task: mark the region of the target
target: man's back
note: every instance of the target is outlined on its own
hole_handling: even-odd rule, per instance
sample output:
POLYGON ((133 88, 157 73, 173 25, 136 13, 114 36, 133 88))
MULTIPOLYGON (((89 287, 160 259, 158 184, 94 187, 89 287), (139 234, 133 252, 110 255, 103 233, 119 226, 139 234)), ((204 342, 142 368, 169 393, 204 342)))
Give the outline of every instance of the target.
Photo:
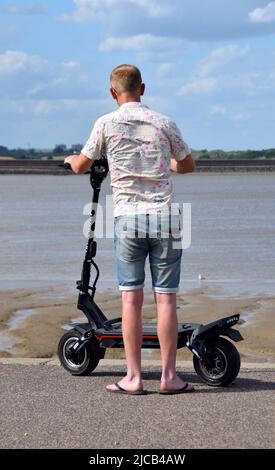
POLYGON ((105 152, 109 161, 111 181, 114 199, 115 256, 119 287, 122 292, 122 320, 123 340, 127 365, 127 375, 117 383, 108 385, 106 390, 116 393, 144 394, 141 371, 142 317, 143 289, 145 278, 145 260, 149 257, 152 282, 158 317, 158 326, 157 330, 162 356, 162 370, 160 390, 165 393, 184 393, 193 391, 193 387, 176 375, 176 356, 178 337, 176 298, 180 277, 182 249, 174 244, 174 237, 170 225, 170 217, 159 217, 158 211, 169 207, 172 197, 172 186, 170 178, 170 163, 172 170, 181 173, 193 171, 194 165, 190 152, 175 124, 166 117, 152 111, 139 102, 145 89, 139 68, 128 64, 122 64, 113 70, 110 77, 110 92, 120 110, 102 117, 96 122, 89 139, 78 158, 71 156, 66 159, 76 173, 86 172, 91 166, 93 161, 99 158, 105 152), (167 237, 163 235, 162 225, 163 219, 169 220, 167 237), (155 213, 157 217, 139 217, 131 214, 155 213), (138 219, 142 219, 142 234, 137 228, 138 219))
POLYGON ((170 160, 174 155, 179 160, 183 159, 191 152, 183 140, 177 127, 168 117, 153 111, 139 102, 130 102, 124 104, 116 111, 100 118, 97 122, 87 143, 81 152, 88 156, 95 153, 95 147, 102 152, 106 152, 109 164, 114 203, 114 215, 118 216, 133 213, 154 213, 159 210, 167 209, 172 201, 172 186, 170 174, 170 160))

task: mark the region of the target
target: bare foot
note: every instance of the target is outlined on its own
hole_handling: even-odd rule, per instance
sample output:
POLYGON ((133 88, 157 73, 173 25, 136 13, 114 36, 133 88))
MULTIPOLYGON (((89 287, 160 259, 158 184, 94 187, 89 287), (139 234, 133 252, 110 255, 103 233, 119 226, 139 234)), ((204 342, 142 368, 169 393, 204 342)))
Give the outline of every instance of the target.
MULTIPOLYGON (((161 380, 160 389, 161 390, 178 390, 183 388, 186 384, 179 376, 177 376, 172 380, 161 380)), ((190 384, 188 384, 188 386, 185 391, 189 391, 194 390, 194 387, 190 384)))
MULTIPOLYGON (((138 379, 132 380, 128 379, 127 376, 117 383, 124 389, 124 390, 133 392, 134 391, 143 390, 143 386, 142 381, 138 379)), ((110 384, 106 386, 107 390, 114 391, 118 390, 117 389, 117 386, 114 384, 110 384)))

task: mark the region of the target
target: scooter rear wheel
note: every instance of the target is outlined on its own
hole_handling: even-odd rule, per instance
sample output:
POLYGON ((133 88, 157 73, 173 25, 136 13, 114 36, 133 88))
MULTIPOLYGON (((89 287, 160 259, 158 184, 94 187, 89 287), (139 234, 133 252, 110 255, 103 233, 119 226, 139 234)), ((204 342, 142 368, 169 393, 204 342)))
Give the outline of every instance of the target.
POLYGON ((100 358, 98 357, 95 344, 93 344, 92 340, 85 344, 81 350, 77 353, 73 353, 72 350, 73 345, 81 338, 81 334, 77 330, 73 329, 62 336, 59 342, 58 349, 58 356, 62 366, 73 375, 81 376, 87 375, 93 371, 97 366, 99 362, 100 358))
POLYGON ((201 359, 193 355, 193 362, 195 370, 199 377, 206 383, 211 386, 224 386, 228 385, 234 381, 238 374, 240 369, 240 356, 238 351, 234 345, 225 338, 219 337, 208 342, 205 346, 206 351, 201 359))

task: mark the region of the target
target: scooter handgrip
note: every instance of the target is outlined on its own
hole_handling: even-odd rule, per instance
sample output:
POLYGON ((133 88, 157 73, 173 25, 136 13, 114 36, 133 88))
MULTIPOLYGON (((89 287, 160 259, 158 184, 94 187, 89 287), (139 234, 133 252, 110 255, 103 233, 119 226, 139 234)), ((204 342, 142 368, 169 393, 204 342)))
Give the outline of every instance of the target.
POLYGON ((57 167, 60 167, 67 170, 71 170, 71 165, 68 163, 62 163, 57 165, 59 166, 57 167))

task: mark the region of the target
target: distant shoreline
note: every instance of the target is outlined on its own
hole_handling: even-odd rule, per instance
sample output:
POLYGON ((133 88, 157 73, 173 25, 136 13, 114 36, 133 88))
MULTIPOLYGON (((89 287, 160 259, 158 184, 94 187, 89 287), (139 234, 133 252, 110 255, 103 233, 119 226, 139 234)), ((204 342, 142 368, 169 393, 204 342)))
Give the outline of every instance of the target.
MULTIPOLYGON (((275 171, 275 160, 215 160, 204 159, 206 160, 196 160, 196 171, 199 172, 256 172, 271 172, 275 171)), ((28 159, 8 160, 0 160, 0 174, 22 174, 67 175, 71 173, 59 166, 63 162, 56 160, 37 160, 28 159)))

